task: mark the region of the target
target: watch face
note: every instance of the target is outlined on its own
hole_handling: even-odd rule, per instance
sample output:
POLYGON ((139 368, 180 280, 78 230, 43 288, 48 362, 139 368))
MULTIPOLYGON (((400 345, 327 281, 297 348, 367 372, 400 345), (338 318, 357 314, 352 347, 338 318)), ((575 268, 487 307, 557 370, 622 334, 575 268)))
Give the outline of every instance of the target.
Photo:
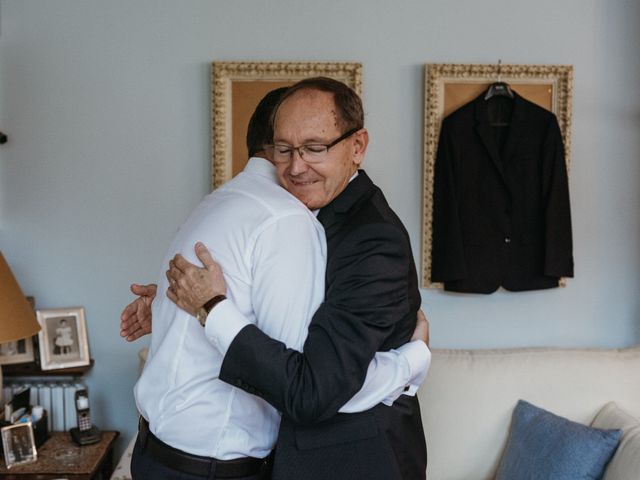
POLYGON ((206 310, 204 308, 200 308, 196 313, 196 317, 200 324, 204 327, 206 322, 207 314, 206 310))

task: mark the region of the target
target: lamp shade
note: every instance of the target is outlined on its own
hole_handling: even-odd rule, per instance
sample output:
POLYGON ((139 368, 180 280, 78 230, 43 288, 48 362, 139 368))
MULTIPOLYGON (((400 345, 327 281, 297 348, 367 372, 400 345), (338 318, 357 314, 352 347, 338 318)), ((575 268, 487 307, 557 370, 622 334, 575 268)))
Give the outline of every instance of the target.
POLYGON ((0 251, 0 342, 4 342, 13 341, 33 336, 40 330, 40 326, 36 319, 34 311, 24 295, 11 270, 0 251))

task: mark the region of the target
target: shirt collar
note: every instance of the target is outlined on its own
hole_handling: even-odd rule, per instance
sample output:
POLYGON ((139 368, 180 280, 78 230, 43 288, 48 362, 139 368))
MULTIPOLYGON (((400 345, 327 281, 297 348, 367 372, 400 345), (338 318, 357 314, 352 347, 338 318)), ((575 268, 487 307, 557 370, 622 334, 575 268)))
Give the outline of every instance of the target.
POLYGON ((247 164, 243 170, 255 175, 261 176, 274 183, 279 184, 279 183, 275 166, 268 160, 262 157, 258 157, 254 156, 249 159, 247 164))
MULTIPOLYGON (((244 169, 244 171, 261 176, 279 185, 279 182, 275 166, 268 160, 264 158, 254 156, 249 159, 244 169)), ((359 175, 359 171, 357 169, 349 180, 349 184, 359 175)), ((317 217, 320 209, 312 210, 312 213, 317 217)))

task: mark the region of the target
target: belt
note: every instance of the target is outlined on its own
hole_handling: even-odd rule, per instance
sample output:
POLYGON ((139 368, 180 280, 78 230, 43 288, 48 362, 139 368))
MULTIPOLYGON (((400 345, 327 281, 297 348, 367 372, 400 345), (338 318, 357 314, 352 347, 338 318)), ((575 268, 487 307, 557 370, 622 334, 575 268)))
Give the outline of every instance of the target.
POLYGON ((263 459, 251 457, 229 460, 218 460, 214 458, 190 454, 169 446, 156 437, 150 430, 147 420, 140 415, 138 439, 144 452, 161 464, 184 473, 212 478, 229 478, 244 477, 257 474, 269 462, 271 455, 263 459))

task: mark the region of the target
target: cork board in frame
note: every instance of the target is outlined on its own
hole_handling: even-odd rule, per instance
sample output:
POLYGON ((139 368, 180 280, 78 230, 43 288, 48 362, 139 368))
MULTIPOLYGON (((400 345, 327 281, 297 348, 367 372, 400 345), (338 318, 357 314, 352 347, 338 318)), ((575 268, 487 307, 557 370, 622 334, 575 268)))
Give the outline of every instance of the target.
POLYGON ((260 99, 269 91, 282 86, 287 86, 305 78, 317 76, 325 76, 342 81, 362 95, 362 63, 342 62, 213 62, 211 70, 212 108, 211 133, 212 151, 211 168, 211 190, 217 188, 244 168, 248 156, 245 143, 246 131, 249 119, 260 99))
POLYGON ((424 149, 423 170, 423 213, 422 236, 422 286, 426 288, 442 288, 443 284, 431 282, 431 257, 433 202, 433 185, 434 167, 440 128, 442 119, 460 107, 474 99, 491 84, 499 80, 508 83, 512 89, 525 98, 553 112, 557 117, 563 137, 568 171, 570 164, 573 75, 573 67, 564 65, 517 65, 463 64, 426 64, 425 69, 424 149))

